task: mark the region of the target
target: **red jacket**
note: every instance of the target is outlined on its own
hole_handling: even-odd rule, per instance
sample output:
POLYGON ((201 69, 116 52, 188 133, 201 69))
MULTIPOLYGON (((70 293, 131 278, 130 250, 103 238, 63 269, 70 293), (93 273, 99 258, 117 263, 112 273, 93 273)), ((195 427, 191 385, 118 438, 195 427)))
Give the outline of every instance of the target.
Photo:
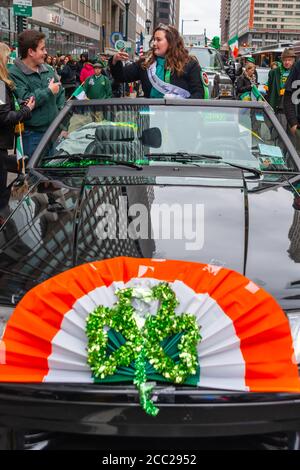
POLYGON ((93 65, 87 62, 88 63, 85 63, 81 71, 80 76, 80 80, 82 84, 86 79, 94 74, 94 69, 93 65))

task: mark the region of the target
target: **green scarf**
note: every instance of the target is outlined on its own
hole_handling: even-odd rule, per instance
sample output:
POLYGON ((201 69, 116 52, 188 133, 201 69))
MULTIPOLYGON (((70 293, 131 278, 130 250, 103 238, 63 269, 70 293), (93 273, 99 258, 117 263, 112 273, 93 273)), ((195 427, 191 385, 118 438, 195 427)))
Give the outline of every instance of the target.
POLYGON ((285 89, 286 82, 289 76, 290 72, 290 70, 284 68, 284 67, 281 63, 279 67, 280 71, 280 89, 285 89))
MULTIPOLYGON (((169 70, 165 70, 165 62, 166 62, 165 58, 159 57, 157 57, 156 64, 156 76, 167 83, 170 83, 170 72, 169 70)), ((152 87, 150 95, 151 98, 162 98, 165 96, 164 95, 154 88, 152 87)))

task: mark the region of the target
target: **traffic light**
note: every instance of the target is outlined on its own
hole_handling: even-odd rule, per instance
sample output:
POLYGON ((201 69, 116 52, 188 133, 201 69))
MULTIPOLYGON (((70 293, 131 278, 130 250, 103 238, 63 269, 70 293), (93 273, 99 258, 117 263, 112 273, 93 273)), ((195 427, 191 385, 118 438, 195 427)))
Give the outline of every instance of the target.
POLYGON ((16 27, 18 35, 19 34, 25 30, 27 29, 27 17, 21 16, 16 16, 17 28, 16 27))

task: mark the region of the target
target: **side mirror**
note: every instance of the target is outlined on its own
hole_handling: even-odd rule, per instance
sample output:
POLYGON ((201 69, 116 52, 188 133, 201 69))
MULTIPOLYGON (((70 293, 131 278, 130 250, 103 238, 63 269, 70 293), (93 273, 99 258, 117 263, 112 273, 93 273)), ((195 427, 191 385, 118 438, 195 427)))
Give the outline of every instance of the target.
POLYGON ((141 139, 142 144, 147 147, 158 148, 160 148, 162 144, 162 135, 160 129, 156 127, 155 127, 143 130, 142 134, 141 139))

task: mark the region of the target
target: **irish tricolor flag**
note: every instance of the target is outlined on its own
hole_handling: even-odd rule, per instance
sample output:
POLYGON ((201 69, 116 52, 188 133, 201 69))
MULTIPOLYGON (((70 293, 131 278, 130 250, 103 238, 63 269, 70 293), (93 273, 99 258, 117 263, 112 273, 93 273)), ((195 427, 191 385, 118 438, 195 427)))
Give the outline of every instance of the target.
POLYGON ((239 51, 238 36, 235 36, 229 40, 228 43, 229 47, 231 51, 232 56, 235 58, 237 58, 239 51))
POLYGON ((22 138, 22 134, 20 133, 21 134, 17 137, 16 144, 16 151, 17 161, 22 160, 20 159, 24 158, 23 143, 22 138))
POLYGON ((88 99, 86 95, 85 91, 83 87, 83 84, 82 84, 78 87, 77 87, 71 96, 71 97, 75 97, 76 99, 81 100, 88 99))
MULTIPOLYGON (((27 293, 17 306, 6 327, 1 346, 3 363, 0 367, 0 382, 69 382, 86 383, 94 381, 87 359, 87 348, 86 321, 91 312, 101 305, 109 309, 117 302, 116 292, 118 288, 129 287, 146 291, 162 282, 167 282, 180 302, 176 308, 176 316, 185 312, 194 316, 199 326, 202 339, 197 346, 199 372, 196 385, 210 388, 262 392, 300 392, 300 384, 288 320, 276 301, 264 290, 237 272, 217 266, 182 261, 127 258, 121 257, 82 265, 51 278, 27 293)), ((158 308, 157 302, 149 302, 146 306, 147 315, 155 316, 158 308)))
MULTIPOLYGON (((16 139, 16 151, 17 163, 18 169, 20 165, 20 161, 22 161, 22 172, 25 173, 24 160, 24 153, 23 146, 22 133, 20 132, 16 139)), ((20 122, 19 125, 20 127, 20 122)))

